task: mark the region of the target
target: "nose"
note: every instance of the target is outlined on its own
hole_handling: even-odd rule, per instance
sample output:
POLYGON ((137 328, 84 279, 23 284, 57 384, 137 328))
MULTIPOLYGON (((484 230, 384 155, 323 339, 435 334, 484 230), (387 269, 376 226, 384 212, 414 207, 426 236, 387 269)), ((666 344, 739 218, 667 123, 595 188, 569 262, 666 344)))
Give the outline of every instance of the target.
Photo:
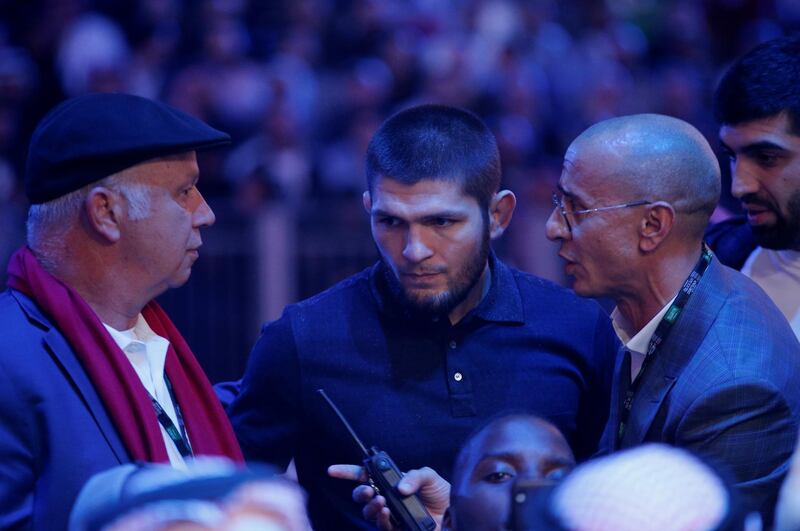
POLYGON ((737 160, 738 161, 732 161, 730 165, 732 182, 731 185, 731 193, 735 198, 740 199, 746 195, 756 193, 759 187, 759 181, 748 166, 737 160))
POLYGON ((426 244, 423 237, 423 230, 419 227, 411 225, 408 230, 405 244, 402 255, 405 259, 413 263, 419 263, 432 256, 433 252, 426 244))
POLYGON ((552 210, 546 222, 545 228, 546 236, 549 240, 554 241, 569 239, 571 235, 562 216, 557 207, 552 209, 552 210))
POLYGON ((213 211, 199 191, 196 191, 199 201, 193 215, 193 223, 195 227, 208 227, 214 224, 216 218, 213 211))

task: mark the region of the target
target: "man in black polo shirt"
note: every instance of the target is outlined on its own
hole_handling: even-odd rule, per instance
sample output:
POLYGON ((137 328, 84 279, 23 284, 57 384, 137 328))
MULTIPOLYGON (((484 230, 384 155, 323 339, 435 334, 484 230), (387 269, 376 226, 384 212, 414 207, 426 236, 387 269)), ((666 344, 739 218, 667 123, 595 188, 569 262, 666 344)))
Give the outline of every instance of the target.
POLYGON ((228 412, 247 457, 284 466, 294 457, 300 482, 307 490, 314 529, 370 528, 351 498, 352 483, 328 477, 327 468, 330 464, 360 462, 362 455, 344 428, 315 391, 323 387, 347 417, 364 442, 387 451, 402 470, 430 465, 448 479, 456 452, 468 434, 491 417, 511 409, 539 415, 554 423, 564 434, 579 459, 594 453, 608 412, 612 364, 618 345, 608 319, 594 302, 579 299, 566 289, 507 267, 492 253, 490 241, 501 236, 511 219, 516 199, 510 191, 500 189, 501 168, 495 139, 484 123, 470 112, 448 107, 429 105, 404 110, 385 122, 370 143, 367 160, 368 189, 363 198, 381 260, 374 266, 305 301, 287 307, 281 318, 266 325, 251 355, 239 392, 228 412))

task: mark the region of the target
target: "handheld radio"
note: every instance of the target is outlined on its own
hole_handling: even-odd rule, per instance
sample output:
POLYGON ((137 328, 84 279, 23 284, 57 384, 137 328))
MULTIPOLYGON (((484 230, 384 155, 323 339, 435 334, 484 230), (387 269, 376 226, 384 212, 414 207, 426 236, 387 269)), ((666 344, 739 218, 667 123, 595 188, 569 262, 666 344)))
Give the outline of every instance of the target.
POLYGON ((365 456, 363 462, 369 479, 369 483, 375 491, 386 499, 386 505, 390 510, 394 521, 404 529, 408 531, 434 531, 437 525, 416 494, 405 496, 396 491, 396 487, 403 475, 387 453, 373 446, 368 451, 345 418, 323 389, 316 390, 322 396, 344 425, 365 456))

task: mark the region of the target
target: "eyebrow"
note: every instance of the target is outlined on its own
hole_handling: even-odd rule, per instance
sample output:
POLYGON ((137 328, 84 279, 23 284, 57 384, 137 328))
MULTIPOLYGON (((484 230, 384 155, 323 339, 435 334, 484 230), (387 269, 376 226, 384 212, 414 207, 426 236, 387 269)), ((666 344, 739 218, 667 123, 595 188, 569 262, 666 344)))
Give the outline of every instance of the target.
MULTIPOLYGON (((740 153, 749 154, 769 150, 774 150, 784 152, 788 150, 785 147, 770 141, 762 140, 742 146, 739 150, 740 153)), ((720 139, 720 144, 724 150, 733 153, 737 152, 729 147, 725 142, 720 139)))
MULTIPOLYGON (((482 455, 477 462, 479 463, 485 460, 490 459, 500 460, 508 462, 518 462, 520 458, 519 454, 508 452, 497 452, 495 453, 486 453, 482 455)), ((552 455, 554 456, 544 456, 541 461, 550 465, 567 466, 573 466, 575 465, 574 461, 564 457, 552 455)))
MULTIPOLYGON (((423 215, 417 219, 424 220, 430 220, 438 218, 462 218, 466 216, 466 213, 455 210, 445 210, 423 215)), ((371 214, 374 216, 397 217, 402 217, 398 215, 376 207, 371 214)))
POLYGON ((571 199, 577 199, 581 203, 585 205, 590 203, 586 199, 582 198, 579 194, 567 190, 562 186, 560 182, 557 185, 557 189, 565 196, 571 199))
POLYGON ((191 173, 187 173, 185 177, 185 180, 193 185, 196 185, 199 181, 200 176, 200 172, 198 170, 197 172, 193 171, 191 173))
POLYGON ((563 195, 567 195, 572 196, 573 194, 565 189, 560 182, 558 183, 557 184, 557 188, 563 195))

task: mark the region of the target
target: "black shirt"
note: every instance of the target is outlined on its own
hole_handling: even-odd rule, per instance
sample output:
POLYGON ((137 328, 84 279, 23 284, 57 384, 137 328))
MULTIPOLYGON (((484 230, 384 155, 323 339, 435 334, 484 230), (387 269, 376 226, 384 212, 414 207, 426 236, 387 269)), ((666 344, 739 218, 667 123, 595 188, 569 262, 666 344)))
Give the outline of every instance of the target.
POLYGON ((608 415, 611 374, 619 343, 608 319, 595 302, 578 298, 570 291, 542 279, 509 268, 491 255, 491 287, 482 302, 453 327, 447 319, 422 318, 402 309, 388 291, 384 268, 380 263, 307 300, 287 307, 281 318, 266 325, 251 354, 239 395, 230 408, 231 420, 247 458, 285 466, 294 455, 300 482, 308 492, 310 513, 315 530, 370 528, 361 516, 361 508, 351 500, 352 483, 327 477, 326 466, 337 463, 360 463, 363 455, 316 391, 323 387, 348 419, 365 444, 387 451, 402 470, 430 466, 448 479, 459 447, 473 430, 503 412, 527 412, 547 418, 562 430, 580 460, 594 453, 608 415))

